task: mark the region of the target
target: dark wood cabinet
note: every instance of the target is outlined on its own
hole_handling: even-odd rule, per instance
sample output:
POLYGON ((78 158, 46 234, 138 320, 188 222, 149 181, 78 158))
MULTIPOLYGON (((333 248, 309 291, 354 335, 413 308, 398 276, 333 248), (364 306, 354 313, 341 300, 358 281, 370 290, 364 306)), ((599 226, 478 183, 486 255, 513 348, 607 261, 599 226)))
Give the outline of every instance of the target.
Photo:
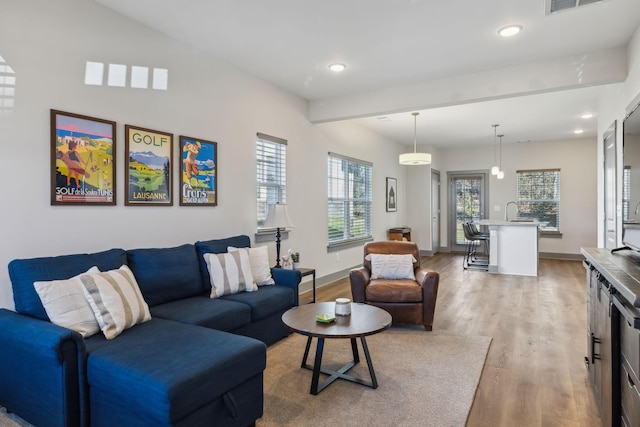
POLYGON ((615 426, 636 427, 640 425, 640 253, 633 251, 624 251, 613 253, 606 249, 584 248, 580 251, 586 257, 585 266, 587 270, 587 309, 588 321, 587 328, 588 340, 586 362, 590 381, 599 407, 604 426, 615 426))
POLYGON ((612 309, 613 305, 612 295, 615 291, 610 282, 592 265, 586 263, 587 273, 587 299, 588 321, 587 329, 588 341, 587 356, 585 360, 589 375, 590 382, 594 392, 604 426, 619 426, 619 410, 615 408, 619 403, 614 403, 615 389, 619 380, 613 375, 616 370, 614 366, 617 362, 614 355, 617 339, 614 333, 614 326, 617 321, 616 309, 612 309))
POLYGON ((628 304, 628 302, 618 299, 614 300, 619 317, 620 357, 620 414, 623 427, 640 426, 640 382, 639 378, 640 370, 640 311, 628 304))

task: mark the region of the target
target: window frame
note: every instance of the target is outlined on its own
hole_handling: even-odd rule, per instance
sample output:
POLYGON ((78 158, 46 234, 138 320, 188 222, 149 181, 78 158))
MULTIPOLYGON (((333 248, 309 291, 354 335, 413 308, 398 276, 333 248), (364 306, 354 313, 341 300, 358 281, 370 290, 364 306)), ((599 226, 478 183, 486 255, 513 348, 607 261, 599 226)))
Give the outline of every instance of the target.
MULTIPOLYGON (((557 207, 556 220, 556 226, 551 228, 543 225, 540 226, 540 234, 549 237, 562 237, 561 228, 561 168, 552 168, 550 169, 538 169, 516 170, 516 200, 519 215, 523 212, 522 205, 524 203, 534 203, 538 202, 555 203, 557 207), (558 194, 554 198, 536 199, 525 198, 521 196, 520 178, 521 174, 529 174, 532 173, 552 173, 557 174, 554 191, 558 194)), ((538 220, 539 218, 525 215, 525 217, 531 217, 538 220)), ((542 183, 537 183, 538 185, 542 185, 542 183)))
POLYGON ((288 140, 277 137, 257 132, 256 137, 256 219, 257 235, 264 235, 274 233, 275 229, 260 227, 267 215, 269 205, 277 203, 286 203, 286 185, 287 167, 286 163, 288 140), (263 178, 267 173, 267 169, 264 165, 270 161, 273 163, 275 178, 273 182, 263 178), (269 159, 266 154, 270 150, 265 150, 265 144, 274 153, 273 158, 269 159), (263 198, 261 193, 263 189, 266 194, 263 198), (261 203, 262 205, 263 215, 261 215, 261 203), (269 196, 275 194, 275 198, 269 196))
POLYGON ((360 245, 364 242, 373 241, 373 187, 373 163, 334 153, 329 151, 327 160, 327 251, 331 252, 344 248, 360 245), (332 163, 343 163, 342 169, 351 166, 365 167, 364 181, 354 181, 352 177, 339 176, 332 173, 332 163), (341 238, 331 239, 329 228, 333 222, 332 209, 337 204, 342 204, 341 213, 343 232, 341 238), (354 237, 344 237, 351 231, 351 224, 357 221, 362 221, 363 232, 354 237), (364 197, 353 197, 354 183, 364 185, 364 197), (352 207, 355 203, 365 208, 361 219, 357 218, 352 207), (332 192, 333 188, 345 196, 332 192), (342 189, 338 190, 340 182, 343 182, 342 189))

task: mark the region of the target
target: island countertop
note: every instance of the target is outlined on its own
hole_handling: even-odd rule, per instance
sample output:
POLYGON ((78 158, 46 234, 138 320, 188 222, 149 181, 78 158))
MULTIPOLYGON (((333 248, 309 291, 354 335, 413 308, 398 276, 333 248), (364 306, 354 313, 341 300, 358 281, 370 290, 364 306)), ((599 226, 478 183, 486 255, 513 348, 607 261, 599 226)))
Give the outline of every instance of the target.
POLYGON ((518 220, 509 220, 511 221, 492 219, 482 219, 484 220, 475 221, 473 222, 480 225, 493 226, 506 226, 504 225, 512 226, 510 225, 517 226, 540 226, 542 223, 538 221, 518 220))

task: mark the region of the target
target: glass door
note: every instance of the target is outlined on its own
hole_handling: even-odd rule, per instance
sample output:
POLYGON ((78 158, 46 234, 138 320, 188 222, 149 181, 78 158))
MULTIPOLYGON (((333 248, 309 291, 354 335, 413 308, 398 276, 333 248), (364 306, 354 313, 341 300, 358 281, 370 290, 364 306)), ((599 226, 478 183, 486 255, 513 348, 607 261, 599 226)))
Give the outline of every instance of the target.
POLYGON ((464 251, 465 239, 462 225, 464 222, 477 221, 487 217, 486 189, 485 187, 487 180, 486 172, 455 172, 449 174, 450 192, 449 203, 450 207, 449 211, 450 213, 449 226, 450 232, 449 239, 452 251, 464 251))

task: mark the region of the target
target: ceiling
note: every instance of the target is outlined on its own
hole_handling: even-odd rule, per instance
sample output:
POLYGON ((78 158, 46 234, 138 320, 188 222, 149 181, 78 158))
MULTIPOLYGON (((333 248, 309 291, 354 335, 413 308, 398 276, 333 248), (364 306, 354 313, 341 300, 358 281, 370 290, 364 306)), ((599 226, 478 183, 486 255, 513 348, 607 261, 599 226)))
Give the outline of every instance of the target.
MULTIPOLYGON (((504 143, 596 137, 596 117, 586 120, 579 117, 586 112, 596 113, 599 96, 606 84, 617 84, 625 79, 602 66, 583 74, 576 64, 577 78, 549 83, 554 77, 553 61, 577 64, 576 58, 598 57, 599 53, 625 48, 634 32, 640 25, 640 0, 608 0, 549 15, 545 15, 545 0, 464 0, 435 2, 431 0, 181 0, 93 0, 132 19, 236 66, 287 91, 309 100, 310 108, 337 106, 336 112, 316 121, 353 120, 398 142, 413 144, 413 111, 418 111, 418 143, 444 147, 493 143, 493 124, 500 124, 499 133, 505 134, 504 143), (488 80, 496 69, 495 79, 510 70, 512 77, 537 87, 527 90, 506 87, 496 90, 488 80), (509 24, 523 25, 523 32, 507 40, 497 35, 497 29, 509 24), (459 87, 471 82, 490 94, 456 96, 459 87), (452 95, 437 101, 430 99, 429 85, 452 95), (328 70, 328 65, 335 62, 346 63, 347 69, 339 75, 328 70), (358 105, 355 113, 338 112, 341 105, 358 105), (542 69, 534 80, 525 73, 542 69), (580 136, 573 133, 577 127, 585 130, 580 136)), ((621 62, 618 66, 626 71, 626 55, 604 56, 621 62)))

